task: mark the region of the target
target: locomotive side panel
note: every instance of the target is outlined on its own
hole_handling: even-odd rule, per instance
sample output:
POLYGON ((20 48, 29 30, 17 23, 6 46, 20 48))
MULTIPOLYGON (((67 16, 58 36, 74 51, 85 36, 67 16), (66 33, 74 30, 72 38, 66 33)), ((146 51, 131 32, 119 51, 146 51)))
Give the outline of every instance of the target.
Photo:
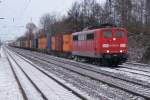
POLYGON ((72 50, 73 55, 81 56, 86 57, 92 57, 93 58, 97 56, 96 54, 95 56, 96 52, 96 39, 95 35, 96 35, 95 31, 89 31, 87 32, 82 32, 84 33, 80 32, 82 33, 73 34, 73 52, 72 50))

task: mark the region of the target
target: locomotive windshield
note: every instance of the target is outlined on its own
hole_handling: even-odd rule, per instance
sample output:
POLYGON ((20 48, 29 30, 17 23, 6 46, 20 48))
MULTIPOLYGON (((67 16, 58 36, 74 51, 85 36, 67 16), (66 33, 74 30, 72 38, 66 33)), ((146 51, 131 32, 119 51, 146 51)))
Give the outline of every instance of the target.
POLYGON ((123 38, 124 36, 124 32, 123 32, 119 31, 121 32, 116 32, 115 37, 118 38, 123 38))
POLYGON ((107 31, 103 32, 103 38, 112 38, 112 32, 110 31, 107 31))

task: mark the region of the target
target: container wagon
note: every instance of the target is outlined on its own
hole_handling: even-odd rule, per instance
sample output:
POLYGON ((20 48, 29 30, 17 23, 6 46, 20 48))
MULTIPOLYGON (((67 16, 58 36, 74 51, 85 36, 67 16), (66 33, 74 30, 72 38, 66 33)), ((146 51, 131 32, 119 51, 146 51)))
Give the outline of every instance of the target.
POLYGON ((62 40, 63 46, 63 54, 65 55, 62 55, 66 58, 72 58, 72 34, 70 33, 71 34, 67 34, 63 35, 63 42, 62 40))
POLYGON ((49 34, 47 37, 47 53, 51 54, 52 45, 51 36, 49 34))
POLYGON ((34 50, 38 49, 38 40, 39 39, 35 38, 33 39, 32 40, 32 49, 34 50))
POLYGON ((45 36, 41 36, 43 37, 39 37, 38 40, 38 50, 44 52, 46 52, 47 46, 47 37, 45 36))

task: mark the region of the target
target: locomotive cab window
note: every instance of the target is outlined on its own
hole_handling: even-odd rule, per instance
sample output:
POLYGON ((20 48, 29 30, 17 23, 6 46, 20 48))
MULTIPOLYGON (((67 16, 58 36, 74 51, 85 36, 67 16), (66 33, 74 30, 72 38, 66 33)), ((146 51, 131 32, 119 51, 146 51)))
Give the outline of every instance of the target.
POLYGON ((103 38, 112 38, 112 32, 110 31, 107 31, 103 32, 103 38))
POLYGON ((73 38, 74 41, 77 41, 78 39, 78 35, 74 35, 73 38))
POLYGON ((94 33, 87 34, 87 38, 86 36, 87 40, 93 40, 94 38, 94 33))
POLYGON ((124 36, 124 32, 120 31, 121 32, 116 32, 115 35, 116 38, 123 38, 124 36))

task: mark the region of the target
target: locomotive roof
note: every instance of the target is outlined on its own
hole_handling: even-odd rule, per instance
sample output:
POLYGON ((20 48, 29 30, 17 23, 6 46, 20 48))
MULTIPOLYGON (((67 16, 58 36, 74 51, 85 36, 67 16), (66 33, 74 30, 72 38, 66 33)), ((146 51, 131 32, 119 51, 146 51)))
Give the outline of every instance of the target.
POLYGON ((112 28, 101 28, 90 30, 83 31, 71 33, 74 35, 82 34, 93 33, 97 31, 105 30, 116 29, 121 30, 125 30, 125 28, 114 27, 112 28))

